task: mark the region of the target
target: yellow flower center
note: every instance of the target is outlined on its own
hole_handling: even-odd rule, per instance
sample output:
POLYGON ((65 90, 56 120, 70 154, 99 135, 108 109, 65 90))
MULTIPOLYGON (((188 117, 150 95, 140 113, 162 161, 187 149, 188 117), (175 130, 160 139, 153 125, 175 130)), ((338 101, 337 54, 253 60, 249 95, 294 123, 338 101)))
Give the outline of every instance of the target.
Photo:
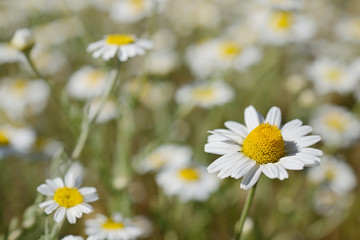
POLYGON ((201 87, 202 88, 196 88, 193 90, 193 94, 194 98, 207 101, 208 100, 212 100, 214 98, 215 94, 215 93, 214 89, 209 87, 205 88, 201 87))
POLYGON ((134 43, 135 41, 135 40, 131 35, 127 35, 111 34, 113 35, 108 35, 106 39, 106 43, 112 45, 117 45, 119 46, 134 43))
POLYGON ((144 9, 144 0, 131 0, 131 2, 135 9, 139 11, 144 9))
POLYGON ((162 167, 166 162, 166 159, 163 154, 155 153, 154 153, 149 156, 148 160, 151 166, 157 169, 162 167))
POLYGON ((325 171, 325 175, 326 179, 331 181, 332 180, 335 178, 335 173, 334 169, 330 168, 325 171))
POLYGON ((342 75, 343 77, 343 70, 338 68, 330 68, 332 69, 328 69, 325 74, 326 79, 330 82, 340 82, 341 80, 342 75))
POLYGON ((270 23, 273 28, 277 30, 282 30, 280 31, 288 30, 294 23, 294 16, 292 12, 286 11, 278 11, 274 13, 273 12, 270 23))
POLYGON ((229 58, 235 57, 241 53, 242 49, 243 48, 234 42, 226 42, 222 44, 221 43, 220 49, 220 53, 222 57, 227 58, 231 57, 229 58))
POLYGON ((78 190, 79 189, 73 188, 64 187, 56 190, 56 191, 53 198, 55 202, 56 202, 61 206, 66 208, 70 208, 75 206, 83 202, 84 201, 83 197, 78 190))
POLYGON ((9 143, 9 139, 5 131, 1 130, 0 131, 0 145, 8 145, 9 143))
POLYGON ((25 90, 28 84, 26 80, 20 79, 17 80, 13 83, 12 88, 17 95, 23 95, 25 92, 25 90))
POLYGON ((325 116, 325 122, 326 126, 327 126, 332 129, 337 131, 341 132, 345 130, 347 124, 347 120, 342 116, 340 114, 334 113, 330 113, 325 116))
POLYGON ((259 164, 275 163, 279 161, 279 159, 285 155, 285 146, 284 141, 279 128, 275 125, 271 125, 268 123, 263 123, 250 132, 244 141, 242 150, 245 155, 254 160, 259 164))
POLYGON ((178 173, 180 177, 184 180, 189 181, 195 181, 199 179, 200 178, 198 170, 193 168, 185 168, 181 170, 178 173))
POLYGON ((113 219, 109 218, 108 219, 103 225, 102 223, 102 228, 106 230, 115 230, 122 229, 126 226, 121 222, 114 222, 113 219))

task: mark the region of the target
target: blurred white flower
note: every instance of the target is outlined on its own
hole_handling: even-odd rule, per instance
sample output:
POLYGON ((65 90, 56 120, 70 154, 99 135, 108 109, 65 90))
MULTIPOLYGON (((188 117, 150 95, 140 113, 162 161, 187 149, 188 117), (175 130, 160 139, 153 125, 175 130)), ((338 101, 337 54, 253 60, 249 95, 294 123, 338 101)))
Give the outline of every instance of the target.
POLYGON ((164 169, 169 169, 182 167, 188 164, 191 159, 192 151, 190 147, 186 146, 179 145, 173 144, 163 144, 155 149, 146 156, 139 164, 138 168, 140 172, 144 173, 152 171, 158 171, 164 169))
POLYGON ((106 35, 102 40, 89 44, 87 48, 87 52, 93 52, 93 57, 97 58, 101 56, 106 61, 112 58, 116 57, 122 62, 126 61, 130 58, 134 57, 137 55, 145 55, 145 49, 149 49, 153 48, 153 44, 151 40, 139 39, 133 35, 115 34, 110 35, 106 35))
POLYGON ((298 97, 298 102, 301 107, 306 108, 312 107, 316 102, 317 98, 317 96, 313 89, 306 89, 302 91, 301 91, 298 97))
POLYGON ((2 100, 0 103, 0 108, 5 111, 8 116, 13 119, 21 119, 27 115, 31 115, 40 113, 46 106, 50 91, 48 84, 42 80, 36 80, 14 79, 3 79, 0 84, 0 96, 2 96, 2 100))
POLYGON ((311 38, 315 33, 315 24, 310 19, 295 12, 290 11, 286 10, 267 10, 259 9, 251 15, 249 20, 253 26, 258 32, 260 36, 261 41, 266 44, 280 46, 287 44, 291 42, 302 42, 307 40, 311 38))
POLYGON ((122 214, 115 212, 117 213, 113 213, 111 219, 101 214, 97 214, 94 219, 89 219, 85 221, 85 232, 88 236, 87 240, 106 240, 110 239, 117 240, 134 240, 139 238, 143 234, 143 230, 141 228, 134 224, 132 219, 123 218, 122 214))
POLYGON ((65 218, 65 214, 70 224, 76 223, 76 218, 82 218, 83 213, 88 214, 92 212, 93 208, 88 203, 98 200, 98 196, 96 192, 96 188, 92 187, 85 187, 79 188, 82 181, 81 177, 76 176, 72 173, 66 173, 64 180, 58 177, 52 180, 48 179, 46 180, 46 184, 41 184, 37 189, 37 191, 51 198, 51 199, 44 202, 40 203, 39 208, 45 208, 45 214, 51 214, 55 209, 54 219, 56 222, 60 222, 65 218))
POLYGON ((208 137, 208 142, 205 146, 205 152, 221 155, 224 155, 209 165, 208 170, 211 173, 219 172, 218 177, 225 178, 230 176, 236 179, 243 177, 240 187, 246 190, 254 186, 263 172, 270 179, 277 178, 281 180, 288 178, 288 174, 286 169, 293 170, 301 170, 305 167, 319 164, 322 153, 320 150, 308 147, 322 140, 319 136, 313 135, 305 136, 313 130, 310 126, 302 125, 301 121, 297 119, 290 121, 280 128, 281 122, 281 113, 280 109, 276 107, 272 107, 265 118, 251 106, 245 109, 245 115, 244 115, 246 126, 236 122, 230 121, 225 122, 225 126, 230 129, 217 129, 211 132, 213 134, 208 137))
POLYGON ((347 66, 345 63, 327 58, 319 58, 310 65, 307 70, 310 80, 314 83, 314 87, 317 92, 321 94, 325 94, 331 92, 336 92, 342 94, 347 93, 353 90, 358 81, 358 73, 347 66))
POLYGON ((234 97, 235 93, 233 89, 222 81, 208 82, 204 81, 202 82, 196 82, 191 84, 185 85, 178 89, 175 95, 175 98, 178 104, 182 104, 198 106, 202 108, 209 108, 222 105, 232 101, 234 97))
POLYGON ((357 181, 356 176, 352 167, 343 160, 342 159, 327 155, 324 155, 322 159, 322 164, 310 169, 308 173, 308 177, 311 182, 321 185, 320 184, 330 187, 331 190, 340 195, 345 194, 351 191, 356 187, 357 181))
POLYGON ((359 119, 346 109, 342 107, 330 105, 324 105, 317 109, 311 121, 312 126, 314 127, 314 131, 321 135, 324 143, 331 146, 340 147, 346 147, 352 144, 356 140, 360 138, 360 123, 359 119))
POLYGON ((90 66, 83 66, 83 67, 74 73, 73 73, 68 82, 67 89, 71 97, 82 100, 89 99, 101 96, 104 92, 106 88, 107 84, 108 77, 109 77, 108 73, 103 70, 94 68, 90 66))
POLYGON ((20 52, 15 49, 8 44, 0 44, 0 64, 18 62, 26 62, 25 56, 20 52))
POLYGON ((207 172, 205 167, 200 167, 186 166, 186 167, 171 169, 164 170, 156 175, 156 180, 157 184, 161 187, 166 195, 173 196, 178 196, 180 200, 185 202, 192 200, 201 201, 205 201, 209 198, 210 194, 217 190, 219 185, 219 181, 216 176, 212 175, 207 172))
MULTIPOLYGON (((67 60, 64 54, 59 51, 41 46, 42 45, 38 44, 32 49, 31 56, 31 58, 35 66, 38 70, 40 72, 45 75, 50 75, 54 74, 58 72, 65 67, 68 61, 67 60)), ((27 61, 25 65, 31 72, 31 69, 27 61)))
POLYGON ((84 239, 80 236, 68 235, 63 238, 60 240, 82 240, 84 239))
POLYGON ((109 121, 117 118, 118 114, 118 105, 115 99, 111 98, 107 99, 104 103, 103 106, 101 106, 101 98, 97 98, 92 100, 91 99, 89 110, 89 117, 91 120, 94 116, 95 117, 96 112, 98 115, 96 119, 96 123, 105 123, 109 121), (99 111, 100 106, 101 107, 102 107, 101 110, 99 111))
POLYGON ((153 0, 120 0, 118 1, 114 1, 113 5, 110 10, 110 16, 114 21, 119 22, 135 22, 140 20, 150 15, 153 8, 154 3, 153 0))
POLYGON ((347 17, 349 18, 344 18, 338 21, 338 22, 335 26, 334 30, 337 36, 341 39, 347 41, 356 43, 360 43, 360 17, 347 17))
POLYGON ((148 59, 147 68, 149 73, 151 74, 164 76, 167 75, 177 67, 179 60, 178 62, 178 57, 175 51, 171 50, 164 50, 162 51, 156 51, 149 54, 148 59))
POLYGON ((303 7, 303 0, 257 0, 259 3, 264 5, 264 6, 276 9, 287 10, 297 10, 303 7))
POLYGON ((316 213, 322 216, 333 216, 337 218, 342 217, 340 216, 348 211, 346 211, 352 204, 354 199, 352 195, 350 194, 345 194, 339 195, 337 194, 327 187, 319 187, 321 188, 317 188, 314 194, 314 209, 316 213))
POLYGON ((251 45, 244 45, 238 41, 223 39, 214 39, 190 46, 186 51, 186 59, 193 73, 197 76, 203 78, 212 75, 220 70, 235 69, 239 71, 245 71, 251 66, 259 62, 262 58, 262 53, 258 48, 251 45))
POLYGON ((26 28, 22 29, 19 29, 15 32, 13 37, 11 40, 10 45, 16 49, 21 50, 19 51, 24 51, 31 48, 34 44, 35 43, 33 35, 31 30, 26 28))
POLYGON ((147 218, 143 216, 135 216, 132 221, 134 225, 140 227, 138 228, 142 229, 142 233, 140 237, 141 238, 146 238, 150 236, 153 231, 153 227, 151 221, 147 218))

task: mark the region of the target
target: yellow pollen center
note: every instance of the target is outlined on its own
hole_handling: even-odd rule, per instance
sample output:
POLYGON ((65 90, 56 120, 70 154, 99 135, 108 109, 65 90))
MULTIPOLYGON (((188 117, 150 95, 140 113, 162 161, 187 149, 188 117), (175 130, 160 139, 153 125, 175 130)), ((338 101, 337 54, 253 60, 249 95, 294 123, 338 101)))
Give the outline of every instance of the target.
POLYGON ((126 226, 121 222, 114 222, 113 219, 109 218, 103 225, 102 223, 102 228, 108 230, 115 230, 122 229, 126 226))
POLYGON ((240 54, 243 48, 234 42, 226 42, 222 44, 221 43, 220 49, 220 53, 222 57, 234 57, 240 54))
POLYGON ((83 202, 84 201, 83 197, 78 190, 79 189, 73 188, 64 187, 56 190, 56 191, 53 198, 55 202, 56 202, 61 206, 66 208, 70 208, 75 206, 83 202))
POLYGON ((193 168, 185 168, 181 170, 178 173, 180 177, 184 180, 189 181, 195 181, 199 179, 200 178, 198 170, 193 168))
POLYGON ((135 39, 130 35, 122 35, 114 34, 112 35, 108 35, 106 39, 106 43, 112 45, 117 45, 119 46, 134 43, 135 41, 135 39))
POLYGON ((326 116, 325 117, 325 124, 330 128, 337 131, 341 132, 345 130, 347 123, 346 125, 347 120, 345 118, 338 114, 334 113, 330 113, 326 116))
POLYGON ((12 87, 15 93, 19 95, 23 95, 25 93, 25 89, 26 89, 28 83, 27 82, 27 81, 20 79, 16 80, 13 84, 12 87))
POLYGON ((333 180, 335 177, 335 173, 333 169, 327 169, 325 172, 325 176, 327 180, 333 180))
POLYGON ((279 11, 274 13, 270 22, 274 29, 279 30, 288 30, 294 23, 294 18, 293 13, 286 11, 279 11))
POLYGON ((9 144, 9 140, 7 135, 6 132, 5 132, 1 130, 0 131, 0 145, 7 145, 9 144))
POLYGON ((343 71, 340 69, 336 68, 332 68, 327 71, 326 71, 325 75, 326 79, 330 82, 340 82, 341 80, 342 74, 343 76, 343 71))
POLYGON ((271 125, 268 123, 263 123, 250 132, 244 141, 242 150, 245 155, 254 160, 259 164, 275 163, 279 161, 279 159, 285 155, 285 146, 283 138, 279 129, 275 125, 271 125))
POLYGON ((195 88, 193 91, 193 95, 196 99, 205 100, 212 100, 214 98, 215 94, 215 92, 213 88, 209 88, 210 87, 206 88, 195 88))

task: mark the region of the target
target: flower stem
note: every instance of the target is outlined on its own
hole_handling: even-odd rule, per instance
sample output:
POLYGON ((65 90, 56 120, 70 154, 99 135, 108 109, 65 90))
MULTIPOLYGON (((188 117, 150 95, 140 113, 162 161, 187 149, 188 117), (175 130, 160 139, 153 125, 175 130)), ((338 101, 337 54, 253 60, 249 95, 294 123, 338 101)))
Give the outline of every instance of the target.
POLYGON ((241 240, 241 236, 244 224, 249 211, 250 207, 252 203, 257 185, 256 183, 252 188, 251 188, 246 200, 241 216, 238 222, 235 227, 235 239, 241 240))

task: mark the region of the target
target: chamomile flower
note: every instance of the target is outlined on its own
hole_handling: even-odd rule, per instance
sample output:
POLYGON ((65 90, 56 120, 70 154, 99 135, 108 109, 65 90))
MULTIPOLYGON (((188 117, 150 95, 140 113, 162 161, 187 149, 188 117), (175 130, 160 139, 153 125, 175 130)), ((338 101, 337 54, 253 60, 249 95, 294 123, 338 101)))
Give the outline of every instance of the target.
POLYGON ((122 0, 114 2, 114 3, 110 11, 110 16, 114 21, 119 22, 135 22, 140 20, 147 16, 149 16, 153 7, 154 2, 152 1, 154 0, 122 0))
POLYGON ((331 156, 325 155, 321 165, 310 169, 308 173, 309 180, 314 183, 319 184, 324 184, 337 194, 341 195, 346 193, 352 190, 356 187, 357 182, 355 174, 351 166, 341 159, 331 156))
POLYGON ((98 196, 94 187, 85 187, 79 188, 81 184, 81 177, 76 177, 72 172, 66 174, 64 180, 58 177, 52 180, 47 179, 45 184, 41 184, 37 189, 37 191, 51 198, 51 199, 44 202, 40 203, 39 208, 45 208, 45 213, 50 214, 56 210, 54 217, 55 222, 60 222, 65 218, 65 214, 70 224, 76 223, 76 218, 82 217, 83 213, 87 214, 91 213, 94 209, 87 203, 98 200, 98 196))
POLYGON ((209 76, 220 70, 235 69, 241 72, 247 70, 247 69, 260 61, 262 57, 261 51, 256 47, 242 42, 229 39, 215 39, 190 46, 186 52, 186 59, 192 71, 196 76, 204 78, 209 76))
POLYGON ((336 35, 341 39, 347 41, 356 43, 360 43, 360 18, 358 17, 350 17, 342 19, 336 24, 334 31, 335 30, 336 35))
POLYGON ((8 44, 2 44, 4 43, 0 44, 0 64, 8 63, 21 62, 26 62, 25 56, 20 52, 12 47, 8 44))
POLYGON ((109 121, 117 118, 118 114, 118 104, 117 104, 115 99, 111 98, 107 99, 103 105, 101 110, 99 111, 100 106, 101 108, 101 98, 95 98, 97 99, 93 99, 90 103, 89 112, 89 117, 90 119, 94 117, 98 113, 96 120, 96 123, 105 123, 109 121))
POLYGON ((130 58, 134 57, 137 55, 145 55, 145 49, 152 49, 153 45, 152 41, 143 39, 138 39, 135 35, 117 34, 112 34, 110 35, 106 35, 102 40, 89 44, 87 48, 87 52, 93 52, 93 57, 97 58, 101 56, 106 61, 116 56, 121 62, 125 62, 130 58))
POLYGON ((191 160, 192 152, 191 148, 187 146, 183 146, 174 144, 163 144, 155 149, 151 152, 140 162, 138 167, 139 171, 144 173, 152 171, 158 171, 164 169, 174 168, 178 168, 187 165, 190 160, 191 160))
POLYGON ((331 216, 329 215, 335 216, 338 218, 342 216, 342 214, 346 213, 349 207, 353 204, 354 200, 354 196, 350 193, 346 194, 340 194, 342 195, 337 194, 328 187, 321 186, 315 190, 313 201, 314 202, 314 206, 313 206, 316 213, 322 216, 331 216))
POLYGON ((229 102, 233 99, 235 94, 233 89, 222 81, 216 81, 211 83, 207 82, 196 82, 192 84, 181 87, 176 93, 175 98, 178 104, 184 104, 198 106, 202 108, 209 108, 225 104, 229 102))
POLYGON ((25 116, 28 115, 38 114, 45 108, 50 91, 48 86, 46 82, 42 80, 36 80, 14 79, 4 79, 0 84, 0 96, 2 96, 2 100, 0 103, 0 108, 6 112, 7 116, 14 119, 20 119, 25 116))
POLYGON ((209 165, 208 170, 211 173, 219 172, 218 176, 221 178, 232 177, 236 179, 243 177, 240 187, 246 190, 254 186, 263 172, 266 176, 272 179, 277 178, 281 180, 288 178, 287 170, 300 170, 307 166, 311 166, 319 164, 322 152, 314 148, 308 148, 321 140, 320 136, 313 135, 307 136, 312 130, 311 126, 303 125, 301 121, 297 119, 290 121, 281 127, 281 113, 280 109, 272 106, 265 119, 261 114, 257 112, 253 106, 249 106, 245 111, 245 120, 246 126, 236 122, 230 121, 225 122, 225 126, 229 129, 217 129, 211 132, 213 134, 208 137, 208 142, 205 146, 205 151, 209 153, 217 154, 222 156, 209 165))
POLYGON ((311 123, 314 128, 314 131, 320 134, 324 143, 331 146, 342 147, 346 147, 352 144, 355 140, 359 139, 360 135, 360 120, 354 116, 351 112, 346 109, 342 107, 330 105, 325 105, 317 109, 311 123))
POLYGON ((69 93, 73 98, 85 100, 83 99, 89 99, 100 96, 103 94, 107 85, 108 74, 104 70, 94 68, 90 66, 83 66, 70 77, 67 87, 69 93))
POLYGON ((314 83, 314 87, 317 92, 321 94, 325 94, 331 92, 336 92, 342 94, 350 92, 355 86, 358 80, 358 72, 353 70, 345 65, 345 63, 327 58, 319 58, 312 63, 308 68, 307 71, 311 81, 314 83))
POLYGON ((297 13, 292 11, 286 10, 259 10, 254 13, 250 20, 255 30, 256 28, 260 35, 261 41, 266 44, 280 46, 287 44, 291 42, 302 42, 307 40, 311 38, 315 33, 315 25, 313 21, 308 18, 297 13))
POLYGON ((213 175, 208 173, 205 167, 184 166, 186 167, 172 169, 168 169, 161 172, 156 176, 156 180, 157 184, 161 187, 166 195, 173 196, 178 196, 180 200, 184 202, 192 200, 199 201, 203 201, 207 200, 212 193, 218 189, 219 183, 218 179, 213 175))
POLYGON ((142 229, 135 225, 131 219, 127 219, 123 218, 122 214, 118 213, 114 213, 111 218, 109 218, 101 214, 97 214, 96 218, 92 219, 86 220, 85 225, 86 225, 85 232, 88 236, 87 240, 106 240, 110 239, 115 240, 134 240, 138 238, 142 235, 142 229))

